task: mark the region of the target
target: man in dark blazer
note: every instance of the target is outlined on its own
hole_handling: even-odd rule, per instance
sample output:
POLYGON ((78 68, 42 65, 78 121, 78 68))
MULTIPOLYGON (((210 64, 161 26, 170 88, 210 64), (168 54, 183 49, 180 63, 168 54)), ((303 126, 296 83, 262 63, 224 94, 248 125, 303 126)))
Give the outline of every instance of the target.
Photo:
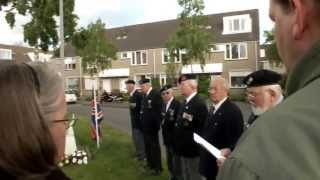
POLYGON ((176 122, 180 107, 180 102, 174 98, 173 90, 171 85, 166 85, 161 88, 160 92, 163 100, 162 111, 162 121, 161 123, 163 139, 166 148, 166 152, 168 171, 169 169, 170 180, 182 180, 181 173, 181 160, 179 156, 177 154, 174 149, 174 126, 176 122))
POLYGON ((133 80, 128 80, 125 82, 127 90, 130 96, 129 99, 130 107, 129 105, 131 123, 132 131, 132 135, 133 141, 135 148, 135 155, 137 159, 137 160, 142 161, 145 159, 145 150, 144 139, 142 129, 142 124, 140 116, 142 98, 142 94, 135 88, 135 81, 133 80))
POLYGON ((149 79, 141 79, 140 84, 141 90, 143 94, 141 111, 142 127, 144 135, 145 148, 148 168, 150 169, 153 175, 158 175, 162 172, 161 157, 161 153, 159 141, 159 135, 158 135, 160 127, 161 119, 161 110, 162 100, 159 91, 152 89, 149 79))
MULTIPOLYGON (((213 104, 209 106, 209 112, 208 117, 206 121, 201 136, 211 144, 222 151, 222 154, 231 152, 234 148, 237 142, 243 131, 243 119, 242 114, 238 106, 231 102, 231 101, 228 97, 229 86, 225 79, 221 77, 215 77, 211 82, 208 93, 213 104)), ((200 156, 200 167, 199 169, 201 174, 205 180, 215 180, 217 175, 218 170, 217 159, 205 149, 201 147, 200 156)))
POLYGON ((174 129, 175 135, 175 147, 178 154, 181 158, 181 168, 183 179, 190 180, 197 180, 201 178, 198 170, 199 168, 199 147, 193 139, 193 133, 201 134, 202 127, 205 120, 207 116, 207 108, 205 102, 201 99, 197 93, 197 89, 198 85, 195 75, 181 75, 178 81, 181 93, 185 98, 179 113, 177 122, 174 129))

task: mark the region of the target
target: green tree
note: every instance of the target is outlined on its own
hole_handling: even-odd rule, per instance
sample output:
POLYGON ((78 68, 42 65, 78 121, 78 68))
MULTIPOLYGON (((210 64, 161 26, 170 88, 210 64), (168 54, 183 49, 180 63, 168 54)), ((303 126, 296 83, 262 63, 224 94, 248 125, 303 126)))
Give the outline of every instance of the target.
POLYGON ((274 65, 279 66, 282 62, 282 61, 279 55, 276 44, 274 36, 274 29, 270 31, 264 31, 264 35, 266 39, 264 44, 266 48, 265 47, 266 57, 270 62, 272 64, 276 64, 274 65))
POLYGON ((171 36, 166 45, 167 50, 168 49, 171 61, 169 62, 174 63, 173 58, 180 58, 180 53, 182 49, 186 53, 182 56, 181 61, 183 65, 190 64, 193 62, 198 62, 202 65, 204 65, 208 51, 209 51, 210 43, 212 40, 210 35, 207 31, 208 23, 207 17, 203 15, 203 11, 205 6, 203 0, 178 0, 178 4, 183 8, 182 12, 178 16, 179 26, 175 34, 171 36))
MULTIPOLYGON (((0 0, 0 11, 2 11, 6 14, 5 19, 12 29, 16 22, 16 15, 28 16, 30 17, 30 21, 23 25, 24 33, 24 41, 31 46, 47 51, 50 46, 56 47, 58 43, 58 36, 57 27, 56 16, 59 16, 59 0, 0 0)), ((74 32, 76 25, 77 16, 73 14, 74 8, 74 0, 64 0, 64 39, 69 40, 74 32)))
POLYGON ((106 36, 105 28, 105 24, 99 19, 94 23, 89 24, 86 29, 82 28, 73 35, 72 43, 76 48, 77 55, 82 56, 82 66, 84 71, 89 73, 92 76, 97 73, 107 68, 111 67, 111 61, 116 59, 116 54, 117 50, 108 40, 106 36))

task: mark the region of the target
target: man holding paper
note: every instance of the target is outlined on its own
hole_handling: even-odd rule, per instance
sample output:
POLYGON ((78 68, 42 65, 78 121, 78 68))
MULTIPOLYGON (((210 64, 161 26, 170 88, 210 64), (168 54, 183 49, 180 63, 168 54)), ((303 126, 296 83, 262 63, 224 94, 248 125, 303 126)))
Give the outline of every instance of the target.
MULTIPOLYGON (((201 136, 207 141, 215 147, 221 150, 223 155, 226 151, 231 152, 237 142, 243 131, 243 119, 242 114, 238 106, 231 102, 231 101, 228 97, 229 86, 227 82, 223 77, 217 77, 212 80, 208 91, 212 104, 209 108, 209 112, 207 120, 205 122, 203 130, 201 136)), ((215 180, 218 171, 218 167, 216 163, 217 159, 205 149, 203 147, 200 151, 200 173, 205 180, 215 180)))

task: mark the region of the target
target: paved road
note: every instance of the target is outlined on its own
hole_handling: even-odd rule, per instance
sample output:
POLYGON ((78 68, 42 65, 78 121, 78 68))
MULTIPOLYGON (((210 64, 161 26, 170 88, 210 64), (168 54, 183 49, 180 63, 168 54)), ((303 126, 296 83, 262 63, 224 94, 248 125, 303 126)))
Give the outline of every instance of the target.
MULTIPOLYGON (((131 133, 130 123, 129 118, 129 112, 126 104, 106 104, 103 106, 103 110, 105 117, 105 122, 107 123, 114 128, 118 129, 129 134, 131 133)), ((78 115, 89 117, 90 113, 90 109, 89 106, 84 103, 76 103, 78 104, 73 104, 68 106, 69 110, 69 112, 74 113, 78 115)), ((247 104, 239 102, 240 103, 237 103, 242 111, 243 112, 244 120, 247 120, 249 116, 250 112, 249 106, 247 104)))

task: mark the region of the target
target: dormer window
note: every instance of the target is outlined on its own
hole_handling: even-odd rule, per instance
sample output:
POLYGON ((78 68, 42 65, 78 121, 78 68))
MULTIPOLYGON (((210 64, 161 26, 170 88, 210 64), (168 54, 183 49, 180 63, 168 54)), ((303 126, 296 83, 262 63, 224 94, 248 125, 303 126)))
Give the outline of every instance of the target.
POLYGON ((229 16, 223 17, 223 33, 221 33, 225 35, 228 34, 247 33, 252 32, 252 20, 249 14, 245 14, 243 15, 229 16))

